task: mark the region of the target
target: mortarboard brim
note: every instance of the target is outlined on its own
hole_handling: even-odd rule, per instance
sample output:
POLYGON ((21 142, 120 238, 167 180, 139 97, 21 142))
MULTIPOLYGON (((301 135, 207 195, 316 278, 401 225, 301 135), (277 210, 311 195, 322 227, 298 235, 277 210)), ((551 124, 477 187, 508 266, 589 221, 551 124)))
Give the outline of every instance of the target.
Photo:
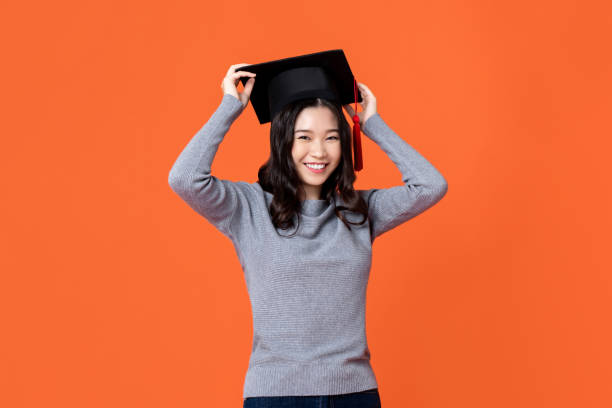
MULTIPOLYGON (((286 104, 301 99, 313 97, 320 97, 336 101, 343 105, 355 102, 354 78, 343 50, 337 49, 244 66, 237 70, 256 73, 255 83, 251 92, 250 99, 260 124, 268 123, 286 104)), ((361 94, 357 88, 357 102, 362 102, 361 94)), ((244 87, 249 78, 240 77, 244 87)))

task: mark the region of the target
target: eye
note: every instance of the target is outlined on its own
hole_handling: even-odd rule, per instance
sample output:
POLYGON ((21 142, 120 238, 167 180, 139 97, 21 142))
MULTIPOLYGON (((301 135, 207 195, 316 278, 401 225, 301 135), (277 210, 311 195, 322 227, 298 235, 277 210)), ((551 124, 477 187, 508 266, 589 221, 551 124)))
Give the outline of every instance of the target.
MULTIPOLYGON (((309 138, 309 136, 305 135, 301 135, 296 137, 298 139, 309 138)), ((327 139, 339 140, 339 137, 337 136, 331 136, 327 139)))

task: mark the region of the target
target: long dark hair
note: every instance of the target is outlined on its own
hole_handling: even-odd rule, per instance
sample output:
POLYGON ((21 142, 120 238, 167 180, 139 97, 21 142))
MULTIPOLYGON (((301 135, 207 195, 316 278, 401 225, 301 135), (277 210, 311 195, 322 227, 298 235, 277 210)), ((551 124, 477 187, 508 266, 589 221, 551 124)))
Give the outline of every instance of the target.
POLYGON ((321 190, 321 198, 330 201, 334 206, 336 214, 351 231, 350 224, 361 225, 366 222, 368 215, 368 207, 366 202, 354 189, 353 184, 356 178, 353 166, 351 143, 351 129, 342 111, 341 105, 322 98, 311 98, 296 101, 287 105, 271 119, 270 138, 270 157, 260 168, 258 172, 258 182, 263 189, 274 195, 270 208, 270 214, 275 227, 285 230, 294 227, 294 215, 298 216, 298 227, 295 232, 299 228, 301 204, 298 193, 301 183, 292 158, 292 150, 294 139, 295 120, 304 108, 314 106, 324 106, 329 108, 337 118, 340 132, 341 152, 341 159, 337 167, 324 183, 321 190), (364 219, 360 222, 352 222, 346 219, 341 212, 345 210, 362 214, 364 219), (346 206, 336 206, 334 195, 337 192, 346 206))

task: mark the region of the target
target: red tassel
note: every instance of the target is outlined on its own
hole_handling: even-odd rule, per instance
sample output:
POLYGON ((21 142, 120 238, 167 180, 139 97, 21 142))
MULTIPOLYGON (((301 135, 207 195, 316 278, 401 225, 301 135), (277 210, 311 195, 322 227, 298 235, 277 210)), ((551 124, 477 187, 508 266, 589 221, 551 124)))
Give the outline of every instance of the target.
POLYGON ((359 118, 356 114, 353 117, 354 126, 353 127, 353 140, 354 162, 354 170, 358 171, 362 170, 363 166, 362 159, 362 155, 361 142, 360 131, 359 118))
POLYGON ((355 114, 352 119, 354 123, 353 128, 353 141, 354 163, 354 170, 358 171, 362 170, 363 166, 362 153, 361 140, 360 131, 359 118, 357 114, 357 89, 356 80, 354 79, 355 108, 354 109, 355 114))

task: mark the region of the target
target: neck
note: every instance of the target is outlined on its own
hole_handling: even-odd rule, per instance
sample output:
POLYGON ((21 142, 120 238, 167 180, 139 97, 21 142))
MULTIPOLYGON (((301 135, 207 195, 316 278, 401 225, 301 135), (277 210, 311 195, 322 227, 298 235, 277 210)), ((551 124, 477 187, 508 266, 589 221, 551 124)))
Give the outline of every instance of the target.
POLYGON ((298 189, 299 193, 299 197, 300 201, 309 200, 320 200, 321 188, 320 186, 311 186, 303 185, 298 189))

